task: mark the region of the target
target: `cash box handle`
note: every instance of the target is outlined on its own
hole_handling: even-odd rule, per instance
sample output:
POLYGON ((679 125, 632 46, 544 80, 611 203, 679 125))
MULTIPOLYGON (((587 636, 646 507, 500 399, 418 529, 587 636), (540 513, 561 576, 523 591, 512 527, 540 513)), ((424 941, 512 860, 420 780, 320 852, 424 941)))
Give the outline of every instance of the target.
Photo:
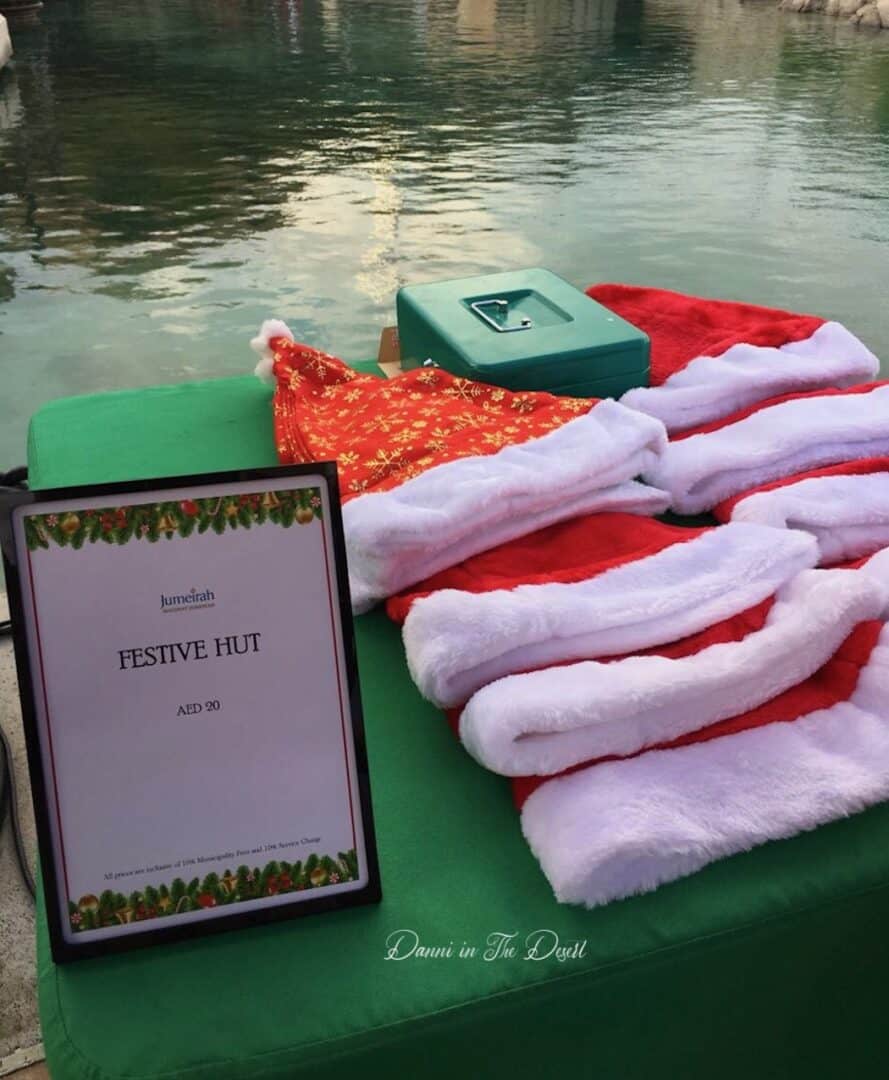
POLYGON ((484 309, 493 308, 502 316, 508 313, 509 301, 504 299, 486 299, 473 302, 470 306, 473 312, 497 332, 504 333, 518 332, 533 328, 533 323, 530 317, 524 315, 518 325, 508 326, 501 324, 484 309))

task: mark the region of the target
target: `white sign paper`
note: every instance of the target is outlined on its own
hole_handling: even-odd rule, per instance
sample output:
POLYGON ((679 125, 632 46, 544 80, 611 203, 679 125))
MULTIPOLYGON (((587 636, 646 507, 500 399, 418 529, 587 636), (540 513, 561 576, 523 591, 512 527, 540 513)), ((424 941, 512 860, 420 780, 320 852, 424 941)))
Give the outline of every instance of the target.
POLYGON ((290 477, 283 492, 266 480, 171 491, 92 499, 87 503, 39 502, 16 512, 17 549, 27 556, 20 575, 28 625, 33 685, 66 939, 72 944, 363 888, 368 881, 325 482, 319 477, 290 477))

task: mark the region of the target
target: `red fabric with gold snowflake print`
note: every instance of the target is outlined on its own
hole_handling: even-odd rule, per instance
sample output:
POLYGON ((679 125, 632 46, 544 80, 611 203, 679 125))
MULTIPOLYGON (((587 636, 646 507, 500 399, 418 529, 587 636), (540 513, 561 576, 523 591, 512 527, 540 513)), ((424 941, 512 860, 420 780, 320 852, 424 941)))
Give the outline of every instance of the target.
POLYGON ((407 371, 387 380, 353 371, 342 361, 280 335, 267 342, 273 354, 275 440, 280 461, 285 464, 319 460, 337 460, 343 501, 365 492, 389 490, 433 467, 459 458, 492 454, 509 444, 518 444, 544 434, 589 411, 599 400, 558 397, 543 392, 517 393, 455 376, 436 367, 407 371))
POLYGON ((515 392, 461 378, 437 368, 420 368, 387 380, 355 372, 339 360, 297 342, 281 320, 267 320, 251 345, 261 358, 254 372, 274 385, 274 426, 279 459, 285 464, 334 459, 338 465, 353 612, 366 611, 377 602, 475 554, 568 518, 606 511, 653 516, 668 507, 667 494, 638 481, 665 450, 667 438, 661 422, 611 400, 558 397, 543 392, 515 392))

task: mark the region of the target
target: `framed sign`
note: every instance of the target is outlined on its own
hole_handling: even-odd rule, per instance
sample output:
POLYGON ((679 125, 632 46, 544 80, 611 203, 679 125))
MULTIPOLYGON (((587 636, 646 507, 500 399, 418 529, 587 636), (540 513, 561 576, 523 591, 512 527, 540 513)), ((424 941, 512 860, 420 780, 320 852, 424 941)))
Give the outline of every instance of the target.
POLYGON ((61 961, 378 900, 380 890, 335 465, 322 463, 254 471, 5 495, 2 539, 53 956, 61 961))

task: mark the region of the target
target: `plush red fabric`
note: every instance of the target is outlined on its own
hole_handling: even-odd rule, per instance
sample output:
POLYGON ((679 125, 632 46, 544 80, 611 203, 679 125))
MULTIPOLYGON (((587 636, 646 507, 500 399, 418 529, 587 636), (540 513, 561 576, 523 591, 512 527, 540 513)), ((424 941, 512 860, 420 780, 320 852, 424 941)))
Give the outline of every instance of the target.
POLYGON ((818 397, 828 397, 864 394, 885 385, 882 380, 858 385, 843 389, 827 388, 781 395, 758 402, 719 419, 672 435, 671 442, 680 441, 695 435, 708 433, 729 426, 772 406, 795 400, 818 397))
POLYGON ((729 521, 736 504, 750 495, 792 485, 806 479, 842 475, 862 475, 889 471, 889 457, 876 457, 833 465, 796 474, 765 484, 732 497, 716 505, 711 512, 722 523, 729 521))
MULTIPOLYGON (((868 621, 858 625, 831 658, 810 678, 754 709, 649 749, 673 749, 781 721, 792 721, 813 711, 830 707, 849 698, 856 688, 861 670, 867 663, 883 628, 880 621, 868 621)), ((513 779, 512 786, 514 800, 519 811, 534 790, 554 777, 531 776, 513 779)), ((557 775, 564 775, 617 758, 610 756, 581 763, 557 775)), ((687 655, 699 650, 693 649, 687 655)))
POLYGON ((776 347, 808 338, 826 321, 822 318, 749 304, 699 298, 667 290, 609 283, 593 285, 585 291, 588 295, 648 334, 651 340, 651 385, 658 385, 698 356, 717 357, 736 344, 776 347))
POLYGON ((488 550, 428 578, 407 590, 387 599, 387 613, 395 622, 403 623, 414 600, 442 589, 455 589, 474 593, 513 588, 521 584, 566 583, 584 580, 619 565, 654 554, 673 544, 689 541, 708 529, 675 526, 635 515, 615 512, 586 515, 551 526, 488 550))
POLYGON ((559 397, 543 392, 515 392, 457 377, 441 369, 422 368, 400 373, 389 380, 357 373, 339 359, 279 335, 270 340, 276 384, 273 407, 276 448, 282 464, 337 459, 343 502, 364 492, 388 490, 431 468, 462 457, 492 454, 506 445, 522 443, 545 434, 588 411, 600 400, 559 397))

